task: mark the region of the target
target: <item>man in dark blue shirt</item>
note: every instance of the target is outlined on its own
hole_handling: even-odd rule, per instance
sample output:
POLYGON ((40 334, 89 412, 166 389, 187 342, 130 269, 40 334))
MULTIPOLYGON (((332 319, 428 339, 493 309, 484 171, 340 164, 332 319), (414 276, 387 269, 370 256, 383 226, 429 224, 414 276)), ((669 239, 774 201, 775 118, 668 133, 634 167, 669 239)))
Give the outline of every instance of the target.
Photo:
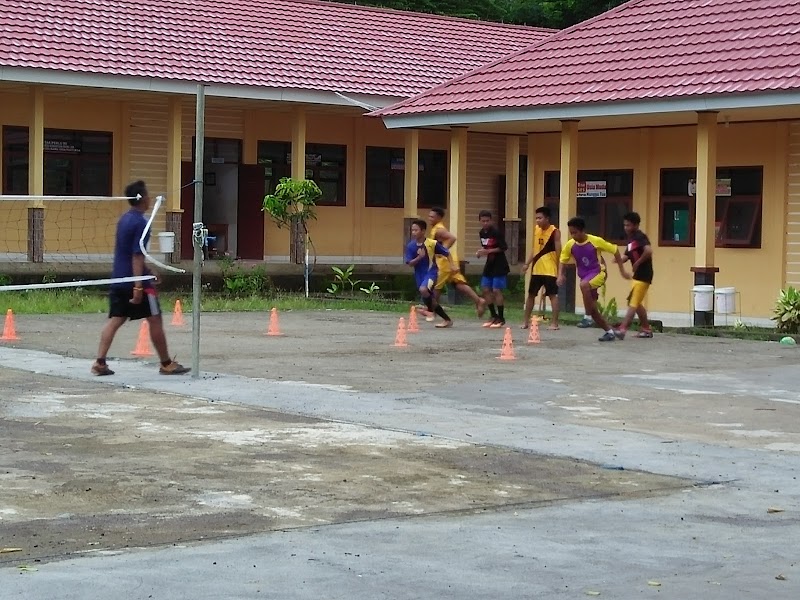
MULTIPOLYGON (((127 320, 147 319, 151 339, 161 361, 160 374, 173 375, 187 373, 189 369, 170 359, 168 351, 161 312, 153 280, 131 282, 119 282, 112 284, 109 294, 109 320, 102 330, 97 358, 91 369, 92 374, 102 376, 115 374, 107 365, 107 354, 118 330, 127 320)), ((120 218, 117 225, 112 278, 121 278, 151 275, 146 265, 140 242, 147 224, 144 214, 148 209, 150 201, 145 183, 140 180, 127 186, 124 192, 132 208, 120 218)), ((150 239, 148 231, 144 244, 150 239)))

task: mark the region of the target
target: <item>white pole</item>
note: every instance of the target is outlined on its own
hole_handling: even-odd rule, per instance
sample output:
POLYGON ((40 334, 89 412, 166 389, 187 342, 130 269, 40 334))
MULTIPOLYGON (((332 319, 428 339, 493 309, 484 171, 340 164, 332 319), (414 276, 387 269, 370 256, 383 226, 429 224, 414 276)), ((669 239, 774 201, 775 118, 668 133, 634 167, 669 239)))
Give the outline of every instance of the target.
POLYGON ((197 87, 196 102, 195 163, 194 188, 195 193, 194 204, 194 210, 193 227, 194 264, 193 273, 192 334, 192 378, 200 378, 200 318, 202 279, 203 243, 203 232, 197 228, 203 224, 203 201, 204 143, 204 118, 205 104, 204 87, 201 83, 197 87))
POLYGON ((306 231, 305 240, 305 253, 304 268, 305 290, 305 296, 307 300, 309 297, 309 239, 308 234, 306 231))

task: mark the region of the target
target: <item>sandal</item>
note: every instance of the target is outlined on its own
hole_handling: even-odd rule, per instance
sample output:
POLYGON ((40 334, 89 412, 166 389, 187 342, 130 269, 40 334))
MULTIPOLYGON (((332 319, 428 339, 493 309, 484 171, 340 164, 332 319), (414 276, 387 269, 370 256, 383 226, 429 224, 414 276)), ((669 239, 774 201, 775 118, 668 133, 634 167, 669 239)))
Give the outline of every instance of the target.
POLYGON ((636 336, 638 338, 653 338, 654 336, 652 330, 640 330, 636 336))

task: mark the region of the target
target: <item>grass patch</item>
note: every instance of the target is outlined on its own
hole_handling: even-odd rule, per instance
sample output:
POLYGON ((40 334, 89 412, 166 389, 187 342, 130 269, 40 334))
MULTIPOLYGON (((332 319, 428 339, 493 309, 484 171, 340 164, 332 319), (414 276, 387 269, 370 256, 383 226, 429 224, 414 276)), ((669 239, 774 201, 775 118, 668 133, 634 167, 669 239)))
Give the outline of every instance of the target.
MULTIPOLYGON (((358 310, 407 314, 411 302, 378 296, 357 295, 352 298, 317 295, 307 299, 300 294, 280 292, 273 296, 253 295, 237 297, 222 293, 204 292, 201 299, 201 311, 206 312, 263 312, 275 307, 282 311, 289 310, 305 311, 334 310, 358 310)), ((66 288, 64 289, 36 290, 0 294, 0 310, 11 308, 16 314, 104 314, 109 310, 106 292, 96 289, 66 288)), ((159 296, 163 311, 171 312, 176 300, 181 299, 184 313, 192 312, 191 292, 163 292, 159 296)), ((449 313, 458 318, 474 318, 475 312, 472 303, 452 305, 445 303, 449 313)), ((521 321, 521 299, 508 299, 508 305, 512 307, 509 319, 513 322, 521 321)), ((561 322, 566 325, 577 324, 583 316, 570 313, 561 314, 561 322)))
POLYGON ((723 326, 722 327, 706 328, 696 328, 692 327, 671 329, 676 333, 704 337, 714 337, 758 341, 779 341, 784 337, 792 337, 796 342, 800 343, 800 335, 789 335, 780 333, 773 329, 764 328, 760 328, 749 326, 745 329, 723 326))

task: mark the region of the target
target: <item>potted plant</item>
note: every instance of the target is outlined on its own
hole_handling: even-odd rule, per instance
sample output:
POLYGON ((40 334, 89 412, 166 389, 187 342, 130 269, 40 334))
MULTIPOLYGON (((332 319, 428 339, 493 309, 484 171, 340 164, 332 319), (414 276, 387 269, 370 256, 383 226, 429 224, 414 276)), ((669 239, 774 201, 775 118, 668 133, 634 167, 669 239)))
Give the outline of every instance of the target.
POLYGON ((305 293, 307 298, 309 291, 309 275, 308 252, 310 241, 308 230, 308 222, 316 219, 316 201, 322 196, 322 192, 317 184, 310 180, 299 180, 286 177, 281 179, 273 193, 265 196, 262 210, 268 214, 279 228, 287 227, 290 231, 291 240, 290 257, 297 264, 303 263, 304 269, 305 293))

